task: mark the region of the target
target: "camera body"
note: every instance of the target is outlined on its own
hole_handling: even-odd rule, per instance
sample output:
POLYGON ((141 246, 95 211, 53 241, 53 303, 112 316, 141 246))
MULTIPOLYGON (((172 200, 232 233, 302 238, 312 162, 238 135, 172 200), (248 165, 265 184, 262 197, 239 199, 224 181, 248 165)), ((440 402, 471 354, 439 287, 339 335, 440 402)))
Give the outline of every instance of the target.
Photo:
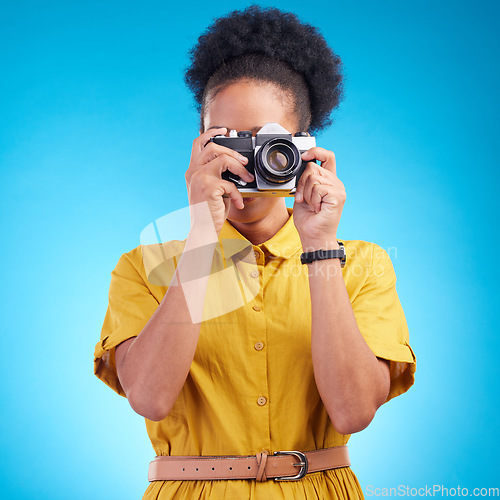
POLYGON ((294 196, 298 181, 308 163, 301 160, 301 154, 316 145, 316 140, 305 132, 299 132, 294 136, 279 124, 275 123, 266 123, 253 138, 251 131, 242 131, 238 132, 231 130, 229 136, 215 136, 211 141, 234 150, 249 159, 245 168, 255 176, 254 182, 245 182, 238 176, 229 171, 222 172, 222 178, 235 184, 243 197, 266 196, 294 196))

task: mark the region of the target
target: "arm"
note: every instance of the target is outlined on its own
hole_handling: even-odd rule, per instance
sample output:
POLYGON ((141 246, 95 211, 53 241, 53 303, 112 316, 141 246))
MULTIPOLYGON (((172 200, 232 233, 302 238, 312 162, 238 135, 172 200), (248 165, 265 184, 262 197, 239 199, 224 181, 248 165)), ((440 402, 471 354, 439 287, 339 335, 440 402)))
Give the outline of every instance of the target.
POLYGON ((117 346, 115 355, 117 374, 131 407, 139 414, 151 420, 159 421, 167 416, 179 394, 186 379, 195 353, 200 331, 200 322, 193 321, 195 315, 201 315, 212 259, 211 252, 191 252, 187 250, 201 246, 205 235, 201 232, 190 233, 184 252, 181 257, 172 281, 176 280, 177 285, 169 287, 162 301, 144 328, 138 336, 128 340, 117 346), (196 287, 185 288, 182 278, 192 268, 200 269, 204 277, 197 280, 196 287))
POLYGON ((162 301, 146 325, 137 337, 128 340, 116 347, 115 356, 118 377, 132 408, 141 415, 151 420, 160 421, 167 416, 174 404, 186 380, 197 347, 207 286, 212 263, 214 245, 227 215, 231 201, 239 208, 243 208, 243 200, 235 185, 221 179, 221 172, 228 169, 250 182, 250 175, 236 152, 213 143, 206 145, 211 137, 224 131, 220 129, 212 129, 195 139, 189 168, 186 173, 186 179, 191 210, 191 228, 184 251, 180 259, 171 283, 162 301), (192 279, 193 270, 196 270, 197 279, 192 279), (199 249, 207 248, 206 252, 199 249))
POLYGON ((376 358, 366 343, 358 328, 342 275, 339 259, 323 260, 308 264, 312 311, 312 323, 311 344, 313 365, 316 383, 323 402, 337 431, 343 434, 351 434, 362 430, 371 422, 377 409, 385 402, 390 388, 389 363, 385 360, 376 358))
MULTIPOLYGON (((366 343, 358 328, 343 278, 339 260, 333 259, 308 263, 312 313, 311 349, 314 373, 318 390, 334 426, 339 433, 348 434, 362 430, 370 423, 376 411, 387 398, 390 386, 389 365, 386 361, 377 359, 366 343)), ((303 160, 321 160, 321 166, 309 162, 299 181, 295 195, 294 220, 305 252, 321 249, 338 249, 336 233, 346 196, 345 188, 336 175, 335 155, 330 151, 320 148, 313 148, 302 155, 303 160)))

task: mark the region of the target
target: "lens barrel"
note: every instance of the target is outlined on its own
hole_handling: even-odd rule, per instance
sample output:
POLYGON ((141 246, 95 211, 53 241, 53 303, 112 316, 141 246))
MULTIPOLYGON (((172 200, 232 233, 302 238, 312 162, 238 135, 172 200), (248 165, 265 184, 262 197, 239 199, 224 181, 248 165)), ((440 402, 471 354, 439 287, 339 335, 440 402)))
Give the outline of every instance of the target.
POLYGON ((255 168, 263 179, 271 183, 276 184, 280 184, 285 183, 293 179, 302 164, 300 153, 296 145, 287 139, 276 137, 264 143, 255 156, 255 168))

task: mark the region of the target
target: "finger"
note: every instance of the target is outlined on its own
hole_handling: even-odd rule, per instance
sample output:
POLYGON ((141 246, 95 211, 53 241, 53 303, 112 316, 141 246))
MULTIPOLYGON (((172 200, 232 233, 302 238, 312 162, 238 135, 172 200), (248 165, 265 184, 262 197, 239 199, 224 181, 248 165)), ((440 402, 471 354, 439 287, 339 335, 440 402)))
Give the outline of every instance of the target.
POLYGON ((313 175, 309 175, 305 183, 303 191, 303 196, 304 200, 315 212, 319 212, 321 207, 321 196, 319 200, 313 195, 319 186, 321 186, 318 176, 313 175))
POLYGON ((217 144, 213 142, 210 142, 202 150, 197 158, 197 162, 204 164, 209 162, 221 155, 225 154, 234 158, 244 165, 248 163, 248 159, 236 151, 227 147, 217 144))
POLYGON ((254 176, 243 166, 239 160, 237 160, 231 156, 224 154, 220 155, 222 156, 218 156, 202 167, 212 173, 218 177, 225 171, 228 170, 245 181, 247 182, 251 182, 254 180, 254 176))
POLYGON ((328 186, 319 184, 315 184, 311 190, 310 199, 310 204, 316 212, 320 212, 324 196, 325 198, 330 192, 328 186))
POLYGON ((319 160, 321 163, 321 167, 325 168, 336 175, 336 165, 335 154, 331 151, 318 147, 313 147, 301 155, 304 161, 319 160))
POLYGON ((244 205, 243 198, 241 194, 233 183, 228 181, 222 180, 220 186, 219 192, 221 193, 223 198, 229 197, 238 209, 243 209, 244 205))
POLYGON ((218 135, 225 135, 227 132, 227 128, 222 127, 220 128, 213 128, 209 129, 196 138, 193 142, 192 151, 192 157, 200 153, 210 140, 212 138, 218 135))
POLYGON ((295 200, 300 203, 304 200, 304 188, 309 177, 315 172, 315 168, 320 168, 314 163, 308 163, 297 184, 295 195, 295 200))

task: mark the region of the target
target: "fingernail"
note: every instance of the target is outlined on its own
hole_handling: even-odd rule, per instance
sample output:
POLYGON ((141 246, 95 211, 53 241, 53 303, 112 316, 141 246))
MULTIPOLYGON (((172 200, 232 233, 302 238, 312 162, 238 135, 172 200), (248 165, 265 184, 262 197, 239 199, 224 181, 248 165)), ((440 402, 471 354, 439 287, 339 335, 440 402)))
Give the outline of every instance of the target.
POLYGON ((239 154, 238 157, 241 162, 246 163, 247 163, 248 159, 244 156, 239 154))

